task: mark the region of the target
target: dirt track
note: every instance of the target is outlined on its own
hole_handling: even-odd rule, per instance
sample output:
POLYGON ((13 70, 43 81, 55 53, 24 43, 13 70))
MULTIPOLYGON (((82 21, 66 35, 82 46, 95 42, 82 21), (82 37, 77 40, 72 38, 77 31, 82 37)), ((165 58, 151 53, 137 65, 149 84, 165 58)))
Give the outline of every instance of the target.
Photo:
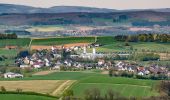
POLYGON ((51 95, 56 96, 56 95, 60 95, 67 89, 76 81, 73 80, 68 80, 66 81, 54 90, 51 94, 51 95))

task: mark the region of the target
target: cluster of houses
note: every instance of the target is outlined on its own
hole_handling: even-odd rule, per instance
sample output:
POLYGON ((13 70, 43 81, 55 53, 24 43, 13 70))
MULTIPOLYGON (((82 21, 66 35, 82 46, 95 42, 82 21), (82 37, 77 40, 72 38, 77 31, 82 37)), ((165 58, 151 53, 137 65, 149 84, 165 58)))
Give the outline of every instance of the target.
MULTIPOLYGON (((16 62, 16 63, 19 67, 24 69, 25 68, 32 68, 36 69, 46 67, 50 67, 52 69, 60 69, 61 66, 68 67, 70 67, 82 69, 89 69, 93 67, 97 66, 101 66, 100 62, 99 65, 97 64, 99 63, 85 63, 76 61, 72 59, 68 59, 62 60, 60 59, 62 56, 61 52, 58 52, 58 50, 52 47, 51 50, 38 50, 34 53, 31 55, 27 55, 29 56, 17 58, 15 62, 16 62)), ((85 58, 81 56, 83 55, 82 54, 86 55, 86 56, 88 55, 95 56, 97 55, 95 51, 95 49, 93 49, 93 53, 86 53, 86 51, 83 51, 85 52, 79 55, 78 54, 76 55, 70 55, 71 58, 77 58, 75 57, 85 58)), ((67 51, 71 50, 69 49, 65 50, 67 51)))
POLYGON ((167 70, 169 69, 163 66, 153 65, 146 67, 142 66, 138 66, 138 64, 132 64, 120 61, 121 62, 117 62, 115 66, 115 69, 119 71, 125 71, 135 73, 138 75, 143 76, 143 75, 156 74, 163 74, 168 76, 169 78, 170 76, 170 72, 167 70))
MULTIPOLYGON (((131 64, 126 62, 120 61, 115 64, 110 61, 107 61, 103 60, 103 57, 105 57, 109 54, 102 54, 96 53, 96 49, 94 48, 93 47, 92 53, 87 53, 86 48, 86 46, 82 46, 84 47, 75 47, 71 49, 66 49, 66 51, 71 51, 71 50, 76 48, 84 50, 83 51, 83 52, 79 54, 71 54, 70 57, 72 59, 69 59, 61 60, 62 54, 59 50, 53 47, 52 46, 50 50, 41 49, 43 50, 38 50, 31 55, 28 55, 24 57, 17 58, 15 62, 21 69, 28 68, 35 69, 39 69, 45 67, 49 67, 49 69, 54 70, 61 70, 62 67, 66 68, 71 69, 69 68, 81 70, 88 69, 95 69, 108 70, 111 68, 113 68, 117 70, 118 71, 126 71, 134 73, 141 76, 145 75, 154 74, 165 74, 170 76, 170 73, 166 67, 155 65, 149 67, 139 66, 137 65, 139 64, 131 64), (97 61, 88 63, 89 62, 83 62, 75 60, 73 59, 76 58, 76 57, 84 59, 91 59, 98 58, 98 60, 97 61)), ((4 78, 10 78, 23 77, 23 75, 15 73, 10 72, 4 74, 4 78)))

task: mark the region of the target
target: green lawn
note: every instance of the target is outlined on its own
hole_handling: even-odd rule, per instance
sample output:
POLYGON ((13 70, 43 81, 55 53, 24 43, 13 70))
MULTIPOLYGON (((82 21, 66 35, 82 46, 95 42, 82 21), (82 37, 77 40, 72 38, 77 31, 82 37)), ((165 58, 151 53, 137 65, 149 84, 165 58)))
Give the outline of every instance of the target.
POLYGON ((93 43, 94 41, 94 37, 64 37, 62 38, 49 38, 39 39, 35 39, 32 41, 32 45, 60 45, 74 43, 93 43))
POLYGON ((55 98, 48 97, 42 96, 31 95, 19 94, 0 94, 0 100, 58 100, 55 98))

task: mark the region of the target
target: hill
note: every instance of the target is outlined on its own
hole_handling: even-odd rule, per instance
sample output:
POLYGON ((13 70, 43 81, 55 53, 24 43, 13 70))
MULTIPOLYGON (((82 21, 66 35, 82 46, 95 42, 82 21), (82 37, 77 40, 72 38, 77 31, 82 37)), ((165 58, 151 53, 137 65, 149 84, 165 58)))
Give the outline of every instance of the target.
POLYGON ((169 22, 170 20, 169 15, 170 17, 170 12, 164 12, 146 11, 135 11, 131 12, 123 12, 105 13, 90 13, 84 12, 78 13, 45 13, 27 14, 0 14, 0 24, 3 25, 68 25, 72 24, 79 25, 108 25, 122 23, 131 23, 131 24, 136 26, 138 25, 149 26, 147 25, 151 26, 156 24, 157 25, 166 26, 170 24, 169 22))
POLYGON ((0 13, 62 13, 77 12, 101 12, 99 13, 103 12, 104 13, 111 12, 115 11, 113 9, 97 8, 88 7, 72 6, 56 6, 48 8, 39 8, 28 6, 21 5, 5 4, 0 4, 0 13))

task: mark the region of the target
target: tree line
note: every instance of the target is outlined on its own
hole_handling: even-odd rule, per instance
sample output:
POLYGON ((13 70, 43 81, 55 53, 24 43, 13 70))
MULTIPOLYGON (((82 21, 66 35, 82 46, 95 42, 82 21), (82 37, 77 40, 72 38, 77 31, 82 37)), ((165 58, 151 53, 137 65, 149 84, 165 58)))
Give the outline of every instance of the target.
POLYGON ((125 42, 162 42, 163 43, 170 42, 170 34, 134 34, 132 35, 118 35, 114 37, 115 40, 125 42))
POLYGON ((16 34, 15 33, 11 34, 4 34, 0 33, 0 39, 17 39, 18 38, 16 34))

